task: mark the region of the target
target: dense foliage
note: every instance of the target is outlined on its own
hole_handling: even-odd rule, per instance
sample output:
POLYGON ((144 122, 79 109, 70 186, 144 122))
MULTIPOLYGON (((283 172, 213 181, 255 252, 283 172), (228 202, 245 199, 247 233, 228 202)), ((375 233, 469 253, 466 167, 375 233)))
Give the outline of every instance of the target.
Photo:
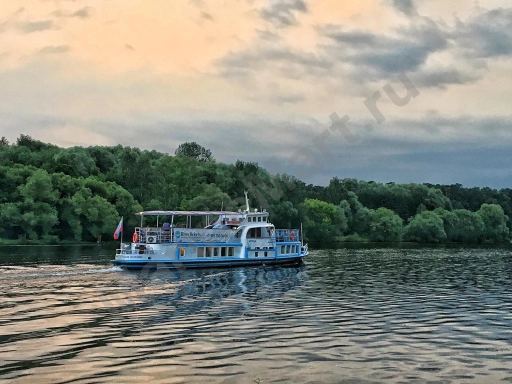
POLYGON ((196 143, 185 143, 179 146, 174 155, 121 146, 61 148, 21 135, 13 145, 4 138, 0 138, 0 238, 21 241, 40 241, 50 243, 64 240, 77 241, 90 241, 110 238, 122 215, 125 221, 125 231, 130 233, 137 222, 133 213, 145 209, 181 209, 194 210, 217 209, 238 209, 244 206, 243 192, 248 189, 252 206, 271 211, 271 219, 277 228, 299 227, 302 222, 308 241, 353 240, 435 242, 509 242, 510 217, 512 213, 512 189, 466 188, 459 184, 447 185, 381 183, 333 178, 326 187, 309 185, 290 175, 271 175, 255 163, 239 161, 232 165, 217 163, 209 150, 196 143))

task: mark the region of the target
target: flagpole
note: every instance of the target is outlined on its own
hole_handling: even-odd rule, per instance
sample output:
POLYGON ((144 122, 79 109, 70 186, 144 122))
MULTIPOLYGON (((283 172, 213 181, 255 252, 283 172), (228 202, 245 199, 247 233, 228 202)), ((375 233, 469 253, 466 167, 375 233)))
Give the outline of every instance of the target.
POLYGON ((122 223, 120 237, 120 248, 122 251, 123 247, 123 240, 124 224, 124 217, 123 215, 121 221, 122 223))

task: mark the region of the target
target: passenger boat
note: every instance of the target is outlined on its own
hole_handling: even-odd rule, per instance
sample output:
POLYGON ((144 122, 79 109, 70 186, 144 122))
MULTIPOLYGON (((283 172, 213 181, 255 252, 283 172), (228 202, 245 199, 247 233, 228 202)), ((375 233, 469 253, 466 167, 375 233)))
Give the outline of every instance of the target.
POLYGON ((141 218, 141 226, 135 228, 131 243, 123 244, 117 249, 114 264, 125 268, 136 269, 151 267, 181 268, 204 267, 227 267, 247 265, 263 265, 297 263, 308 254, 308 246, 303 244, 302 235, 300 229, 276 229, 269 221, 269 213, 264 210, 260 212, 256 209, 251 210, 246 193, 246 207, 244 211, 145 211, 137 213, 141 218), (149 216, 155 222, 156 215, 156 226, 144 226, 144 222, 149 216), (164 225, 158 225, 165 220, 164 225))

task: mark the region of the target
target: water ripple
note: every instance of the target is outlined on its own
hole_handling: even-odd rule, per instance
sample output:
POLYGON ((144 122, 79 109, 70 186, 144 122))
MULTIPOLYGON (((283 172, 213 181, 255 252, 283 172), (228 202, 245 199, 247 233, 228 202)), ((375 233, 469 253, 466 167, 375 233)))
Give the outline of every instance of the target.
MULTIPOLYGON (((243 383, 318 382, 335 383, 488 382, 512 382, 512 258, 507 251, 479 249, 349 249, 313 252, 301 267, 265 267, 203 270, 126 272, 92 260, 108 260, 110 252, 93 249, 74 254, 73 262, 54 264, 9 263, 0 268, 0 379, 13 383, 71 383, 124 382, 180 383, 193 382, 243 383)), ((64 259, 56 249, 51 259, 64 259)))

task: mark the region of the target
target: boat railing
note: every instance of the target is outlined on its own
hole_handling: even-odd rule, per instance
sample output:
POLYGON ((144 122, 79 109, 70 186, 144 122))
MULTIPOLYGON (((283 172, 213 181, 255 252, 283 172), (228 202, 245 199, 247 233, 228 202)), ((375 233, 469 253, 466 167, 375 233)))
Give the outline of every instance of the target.
POLYGON ((167 243, 172 242, 173 238, 173 233, 172 229, 167 229, 156 227, 136 227, 135 230, 137 242, 142 243, 167 243))
POLYGON ((152 255, 156 252, 154 250, 150 248, 146 248, 145 246, 141 246, 140 248, 135 248, 137 249, 133 250, 130 248, 125 248, 125 247, 118 249, 116 249, 116 255, 131 255, 135 254, 146 255, 152 255))
POLYGON ((235 230, 225 229, 183 228, 176 227, 167 229, 156 227, 136 227, 133 241, 138 243, 151 244, 171 243, 190 242, 221 242, 240 241, 235 239, 237 231, 235 230))
POLYGON ((300 241, 299 234, 299 230, 297 229, 276 229, 275 232, 276 238, 276 242, 277 242, 300 241))

